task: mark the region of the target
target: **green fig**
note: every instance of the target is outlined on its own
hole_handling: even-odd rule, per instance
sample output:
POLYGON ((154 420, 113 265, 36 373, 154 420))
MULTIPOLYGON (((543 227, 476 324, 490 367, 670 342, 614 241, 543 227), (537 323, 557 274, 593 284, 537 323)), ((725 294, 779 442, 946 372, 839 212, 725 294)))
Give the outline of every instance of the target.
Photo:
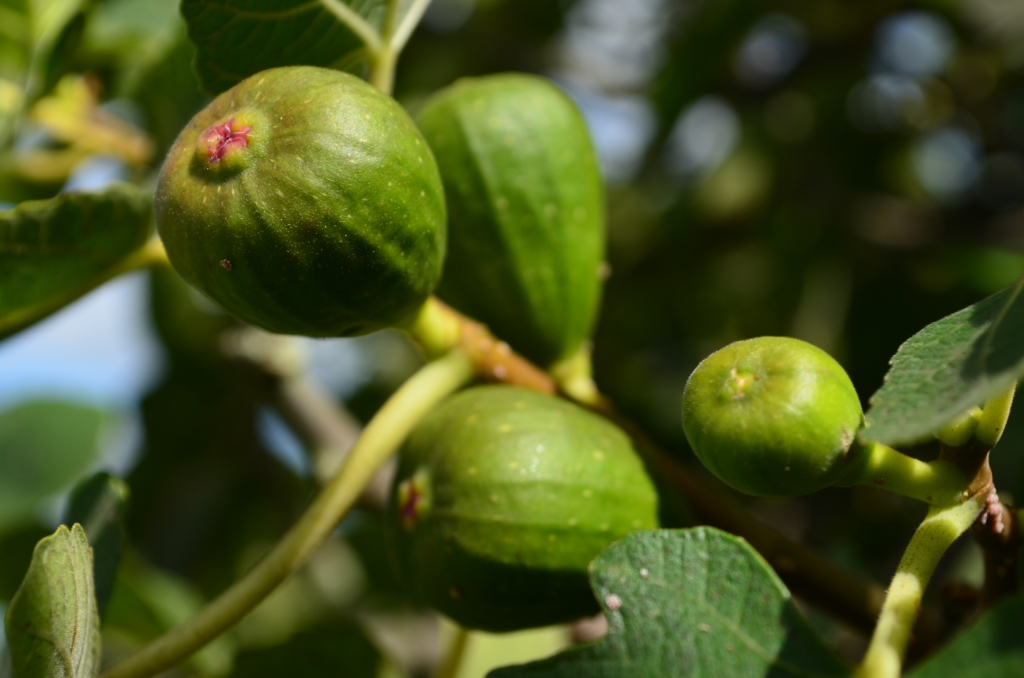
POLYGON ((157 226, 174 269, 191 284, 240 319, 273 332, 314 336, 352 336, 410 322, 437 283, 443 263, 446 233, 443 189, 433 156, 411 119, 395 101, 354 76, 333 70, 310 67, 285 67, 260 72, 220 95, 184 128, 170 151, 160 173, 155 202, 157 226))
POLYGON ((684 390, 682 412, 684 432, 692 448, 704 465, 722 481, 740 491, 751 495, 785 497, 811 493, 835 483, 853 466, 855 436, 862 422, 862 409, 856 390, 844 369, 827 353, 809 343, 786 337, 762 337, 733 343, 706 358, 692 373, 684 390))
POLYGON ((571 357, 590 336, 599 306, 605 239, 604 195, 598 164, 585 123, 571 100, 550 82, 535 76, 508 74, 461 80, 432 97, 416 119, 437 159, 445 187, 449 216, 449 251, 438 295, 457 309, 481 321, 528 358, 544 366, 571 357))
POLYGON ((610 422, 564 400, 511 386, 485 386, 469 389, 447 400, 414 430, 401 452, 388 515, 388 542, 400 575, 415 596, 468 628, 508 631, 569 621, 599 611, 586 578, 588 563, 608 545, 632 531, 657 527, 657 495, 628 437, 610 422))

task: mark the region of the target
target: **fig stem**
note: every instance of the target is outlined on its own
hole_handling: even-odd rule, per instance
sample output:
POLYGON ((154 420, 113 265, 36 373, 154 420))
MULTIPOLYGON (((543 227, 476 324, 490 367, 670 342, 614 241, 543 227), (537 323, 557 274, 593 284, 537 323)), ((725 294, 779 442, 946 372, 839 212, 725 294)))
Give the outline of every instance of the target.
POLYGON ((552 365, 549 371, 561 391, 578 403, 592 408, 601 402, 601 395, 593 379, 592 360, 592 344, 585 341, 578 351, 571 356, 552 365))
POLYGON ((455 628, 453 637, 448 647, 446 655, 441 663, 430 678, 455 678, 459 673, 463 661, 466 655, 470 633, 466 628, 459 625, 455 628))
POLYGON ((555 383, 549 375, 518 354, 506 343, 498 339, 482 324, 457 312, 435 297, 431 297, 425 303, 412 323, 405 329, 428 357, 446 352, 455 347, 460 347, 471 361, 477 374, 485 380, 515 385, 550 394, 556 391, 555 383))
POLYGON ((855 443, 852 452, 860 457, 849 474, 839 481, 836 486, 868 485, 927 503, 931 505, 945 506, 961 502, 968 487, 968 480, 954 464, 943 460, 925 462, 911 457, 881 443, 873 442, 866 445, 855 443))
MULTIPOLYGON (((366 43, 370 57, 371 67, 369 82, 383 92, 390 95, 393 89, 395 71, 399 55, 430 4, 430 0, 414 0, 405 13, 397 23, 400 0, 388 0, 385 19, 380 37, 374 32, 377 43, 373 45, 366 43)), ((336 2, 338 0, 322 0, 324 4, 336 2)))
POLYGON ((973 407, 939 430, 934 436, 942 443, 950 447, 960 447, 968 443, 975 433, 982 410, 978 407, 973 407))
POLYGON ((923 592, 938 563, 946 551, 976 520, 984 508, 984 501, 973 497, 961 504, 931 508, 907 546, 887 594, 879 620, 862 663, 855 674, 855 678, 896 678, 900 675, 904 656, 911 632, 921 606, 923 592))
POLYGON ((440 400, 464 386, 473 376, 473 366, 462 351, 454 350, 444 357, 424 366, 398 389, 370 421, 340 469, 314 500, 296 524, 254 568, 205 607, 189 621, 169 631, 136 653, 101 674, 101 678, 143 678, 161 673, 175 666, 240 621, 271 592, 301 566, 324 541, 358 498, 377 470, 395 451, 409 432, 440 400))
POLYGON ((987 447, 992 448, 998 443, 1006 424, 1011 408, 1015 392, 1016 384, 1014 383, 1008 389, 988 400, 985 404, 978 419, 977 427, 974 433, 974 438, 987 447))

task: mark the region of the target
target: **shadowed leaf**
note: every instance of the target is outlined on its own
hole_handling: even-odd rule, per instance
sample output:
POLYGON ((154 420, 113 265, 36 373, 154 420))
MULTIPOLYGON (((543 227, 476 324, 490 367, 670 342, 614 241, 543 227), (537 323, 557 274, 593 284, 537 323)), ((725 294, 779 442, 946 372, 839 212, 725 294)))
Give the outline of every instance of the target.
POLYGON ((910 674, 908 678, 945 678, 950 675, 959 678, 1013 678, 1024 674, 1024 646, 1021 642, 1020 630, 1024 624, 1024 595, 1017 595, 990 610, 972 626, 932 656, 910 674))
MULTIPOLYGON (((350 67, 366 55, 367 40, 379 43, 387 12, 387 0, 182 0, 181 11, 188 26, 188 34, 197 51, 195 67, 205 91, 214 94, 226 90, 252 74, 274 67, 293 65, 308 65, 337 68, 350 67)), ((411 1, 401 1, 392 25, 397 25, 408 10, 411 1)))
POLYGON ((124 516, 129 495, 128 486, 121 479, 101 471, 79 483, 72 492, 63 521, 64 525, 82 524, 94 552, 94 577, 97 605, 101 618, 113 587, 124 542, 124 516))

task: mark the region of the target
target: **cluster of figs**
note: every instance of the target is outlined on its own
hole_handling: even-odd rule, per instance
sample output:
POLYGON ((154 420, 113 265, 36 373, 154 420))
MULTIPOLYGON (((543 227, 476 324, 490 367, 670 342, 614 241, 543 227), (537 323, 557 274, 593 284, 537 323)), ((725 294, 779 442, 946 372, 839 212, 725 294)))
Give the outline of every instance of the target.
MULTIPOLYGON (((598 163, 584 122, 571 100, 545 79, 516 73, 461 80, 431 97, 414 121, 396 101, 356 77, 334 70, 302 66, 264 70, 221 94, 183 129, 163 164, 155 199, 157 227, 175 271, 201 292, 239 319, 274 333, 337 338, 410 325, 432 293, 481 322, 526 357, 546 368, 575 356, 590 336, 599 304, 604 246, 604 199, 598 163)), ((658 527, 658 495, 628 437, 612 423, 568 401, 510 386, 476 386, 450 397, 418 425, 402 448, 388 512, 388 546, 401 579, 415 597, 469 628, 507 631, 569 621, 599 611, 587 581, 587 565, 604 548, 633 530, 658 527)), ((689 381, 684 399, 684 430, 708 469, 741 491, 765 495, 802 494, 834 481, 860 420, 860 405, 841 367, 817 349, 793 340, 766 338, 731 345, 704 361, 689 381), (788 407, 795 393, 804 407, 788 407)))

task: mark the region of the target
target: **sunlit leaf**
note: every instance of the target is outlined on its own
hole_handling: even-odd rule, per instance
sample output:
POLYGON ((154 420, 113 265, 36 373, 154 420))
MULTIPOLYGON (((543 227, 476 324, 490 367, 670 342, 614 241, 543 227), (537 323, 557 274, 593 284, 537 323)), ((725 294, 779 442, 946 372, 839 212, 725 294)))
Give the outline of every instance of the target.
POLYGON ((1024 278, 1016 284, 926 327, 904 343, 894 356, 884 384, 872 397, 861 438, 893 445, 912 443, 926 438, 960 414, 1008 388, 1024 374, 1024 278))
POLYGON ((611 546, 593 561, 590 568, 591 585, 609 622, 609 636, 595 643, 574 648, 546 660, 490 672, 489 678, 549 677, 554 678, 683 678, 694 676, 764 677, 817 677, 850 675, 846 666, 828 650, 795 607, 788 591, 764 560, 745 541, 711 528, 636 532, 611 546))
POLYGON ((92 554, 84 531, 78 524, 71 529, 61 525, 55 534, 40 541, 36 548, 27 575, 5 614, 5 625, 14 678, 92 678, 98 674, 100 654, 100 626, 93 589, 92 554))
POLYGON ((128 184, 116 184, 99 193, 67 193, 48 200, 24 202, 12 210, 0 212, 0 338, 10 335, 76 299, 116 273, 128 257, 142 246, 150 232, 151 197, 138 188, 128 184))

